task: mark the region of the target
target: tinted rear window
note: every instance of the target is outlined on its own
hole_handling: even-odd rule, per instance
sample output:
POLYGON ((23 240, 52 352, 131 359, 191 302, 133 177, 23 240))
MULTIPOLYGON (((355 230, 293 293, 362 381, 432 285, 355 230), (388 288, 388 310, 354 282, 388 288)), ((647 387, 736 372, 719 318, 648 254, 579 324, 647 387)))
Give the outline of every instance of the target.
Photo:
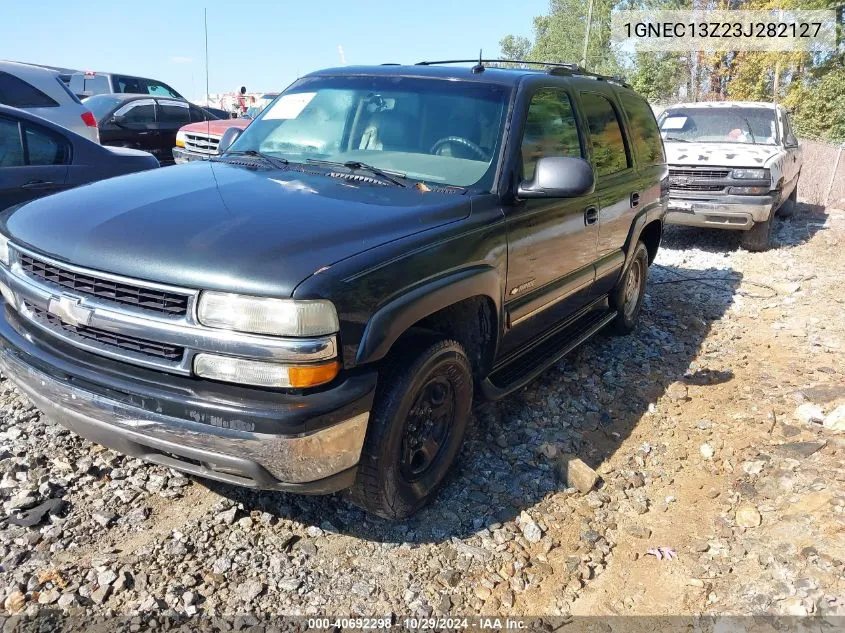
POLYGON ((98 122, 100 121, 118 105, 122 100, 112 96, 106 95, 97 95, 99 96, 88 97, 82 101, 83 105, 89 109, 94 115, 98 122))
POLYGON ((79 94, 97 95, 111 93, 108 78, 104 75, 87 75, 81 73, 71 76, 70 88, 74 93, 79 94))
POLYGON ((656 119, 651 108, 645 100, 633 93, 620 90, 618 94, 622 107, 628 119, 630 136, 639 161, 642 166, 665 163, 665 156, 662 141, 656 119))
POLYGON ((15 76, 5 72, 0 72, 0 103, 14 107, 22 108, 55 107, 59 105, 56 101, 27 82, 15 76))

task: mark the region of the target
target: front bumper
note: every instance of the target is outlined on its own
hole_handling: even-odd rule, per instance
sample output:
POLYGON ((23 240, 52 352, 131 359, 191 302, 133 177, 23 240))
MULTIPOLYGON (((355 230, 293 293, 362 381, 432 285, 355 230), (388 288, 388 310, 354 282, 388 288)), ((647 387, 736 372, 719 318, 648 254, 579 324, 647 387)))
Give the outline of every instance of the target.
POLYGON ((182 148, 173 146, 172 151, 173 159, 176 164, 182 164, 197 161, 206 161, 218 154, 210 154, 195 152, 182 148))
POLYGON ((0 318, 0 368, 40 410, 49 417, 82 436, 120 452, 192 474, 241 486, 316 494, 333 492, 352 485, 365 436, 375 385, 375 373, 349 377, 335 387, 309 394, 296 395, 218 385, 206 381, 170 376, 97 357, 39 337, 38 333, 27 331, 11 309, 0 303, 5 318, 0 318))
POLYGON ((665 220, 667 224, 685 225, 689 226, 743 230, 748 230, 757 222, 761 222, 769 219, 777 198, 771 195, 761 196, 729 195, 714 196, 710 198, 679 196, 670 193, 668 211, 665 220))

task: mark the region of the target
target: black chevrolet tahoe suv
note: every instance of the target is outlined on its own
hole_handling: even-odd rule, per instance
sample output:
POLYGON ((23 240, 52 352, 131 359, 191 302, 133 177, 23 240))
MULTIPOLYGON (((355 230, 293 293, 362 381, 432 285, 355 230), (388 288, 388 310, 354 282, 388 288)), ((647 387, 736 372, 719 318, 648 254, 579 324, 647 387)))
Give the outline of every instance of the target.
POLYGON ((315 494, 349 489, 353 500, 371 512, 390 518, 407 517, 431 498, 458 455, 474 401, 500 398, 524 385, 602 328, 632 332, 643 300, 648 268, 658 250, 668 195, 664 150, 653 113, 645 100, 621 83, 568 65, 546 64, 532 70, 427 62, 411 66, 345 67, 306 75, 277 97, 245 131, 228 130, 214 159, 104 181, 8 209, 0 217, 0 285, 4 303, 0 329, 2 371, 47 415, 81 435, 120 452, 199 476, 250 487, 315 494))

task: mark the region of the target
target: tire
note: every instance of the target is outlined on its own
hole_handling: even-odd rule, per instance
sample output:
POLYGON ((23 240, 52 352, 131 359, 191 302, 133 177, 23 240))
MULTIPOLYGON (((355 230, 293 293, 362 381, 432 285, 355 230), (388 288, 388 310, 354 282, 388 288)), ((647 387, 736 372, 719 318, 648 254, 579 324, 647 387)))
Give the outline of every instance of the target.
POLYGON ((776 216, 780 218, 789 218, 793 216, 796 210, 797 202, 798 183, 796 182, 794 189, 787 199, 776 212, 776 216))
POLYGON ((743 248, 750 252, 762 252, 768 250, 770 245, 773 220, 772 214, 766 221, 760 222, 756 222, 749 230, 744 232, 741 243, 743 248))
POLYGON ((388 519, 405 519, 432 499, 460 450, 471 413, 473 394, 473 376, 470 363, 461 345, 451 340, 421 343, 416 349, 393 359, 383 370, 362 453, 355 482, 350 492, 353 502, 369 512, 388 519), (439 416, 432 416, 433 411, 439 411, 439 416))
POLYGON ((610 305, 617 313, 616 318, 609 324, 609 330, 612 334, 621 335, 630 334, 635 328, 642 306, 648 274, 648 252, 646 247, 642 242, 638 242, 631 261, 621 278, 610 294, 610 305))

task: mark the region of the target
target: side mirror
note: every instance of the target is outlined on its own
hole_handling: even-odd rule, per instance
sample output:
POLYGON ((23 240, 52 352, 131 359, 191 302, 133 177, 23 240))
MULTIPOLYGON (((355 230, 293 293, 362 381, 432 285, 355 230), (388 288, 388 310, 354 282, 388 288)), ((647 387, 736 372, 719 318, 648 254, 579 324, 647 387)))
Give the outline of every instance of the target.
POLYGON ((110 122, 120 127, 126 127, 127 125, 126 119, 125 115, 115 115, 110 118, 110 122))
POLYGON ((796 147, 798 146, 798 142, 796 137, 795 136, 790 134, 785 139, 784 143, 785 147, 796 147))
POLYGON ((517 193, 518 197, 523 199, 540 198, 564 198, 577 197, 590 194, 595 190, 595 179, 592 167, 585 159, 570 157, 542 157, 537 161, 533 179, 520 183, 517 193))
POLYGON ((225 153, 229 148, 239 137, 242 133, 243 129, 236 127, 229 127, 223 134, 218 144, 218 153, 221 154, 225 153))

